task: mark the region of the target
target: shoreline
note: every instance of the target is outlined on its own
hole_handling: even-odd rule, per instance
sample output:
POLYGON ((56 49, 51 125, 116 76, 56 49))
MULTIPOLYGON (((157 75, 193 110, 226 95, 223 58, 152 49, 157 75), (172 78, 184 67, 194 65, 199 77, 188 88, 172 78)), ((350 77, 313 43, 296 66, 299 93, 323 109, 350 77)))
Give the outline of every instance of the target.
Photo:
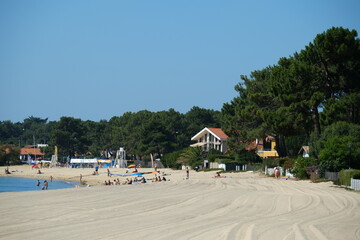
MULTIPOLYGON (((119 179, 123 185, 124 180, 136 177, 141 178, 141 176, 118 176, 115 174, 126 174, 126 168, 109 168, 110 172, 115 175, 108 176, 107 168, 99 168, 99 174, 93 176, 94 168, 70 168, 58 167, 50 168, 32 169, 31 165, 17 165, 15 166, 9 166, 9 170, 12 174, 5 174, 5 169, 8 167, 0 166, 0 176, 17 177, 21 177, 45 180, 49 180, 52 176, 54 180, 60 180, 65 181, 80 182, 80 175, 82 184, 80 185, 100 186, 104 185, 105 181, 111 181, 111 182, 115 179, 119 179), (40 170, 42 174, 38 174, 38 170, 40 170)), ((186 176, 186 172, 181 170, 163 169, 158 169, 161 174, 157 174, 157 176, 162 176, 163 172, 168 180, 181 180, 186 176)), ((151 179, 156 175, 149 172, 155 171, 151 168, 138 168, 138 172, 148 174, 143 174, 144 178, 151 179)), ((215 173, 209 172, 207 175, 215 173)))

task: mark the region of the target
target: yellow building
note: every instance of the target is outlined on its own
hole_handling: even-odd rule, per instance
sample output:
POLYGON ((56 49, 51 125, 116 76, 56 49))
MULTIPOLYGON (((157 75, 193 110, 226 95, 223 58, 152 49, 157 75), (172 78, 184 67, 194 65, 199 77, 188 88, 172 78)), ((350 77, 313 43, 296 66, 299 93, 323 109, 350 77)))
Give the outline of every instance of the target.
POLYGON ((279 156, 276 150, 276 142, 274 137, 269 136, 264 139, 266 140, 256 140, 256 151, 257 155, 263 158, 272 158, 279 157, 279 156))

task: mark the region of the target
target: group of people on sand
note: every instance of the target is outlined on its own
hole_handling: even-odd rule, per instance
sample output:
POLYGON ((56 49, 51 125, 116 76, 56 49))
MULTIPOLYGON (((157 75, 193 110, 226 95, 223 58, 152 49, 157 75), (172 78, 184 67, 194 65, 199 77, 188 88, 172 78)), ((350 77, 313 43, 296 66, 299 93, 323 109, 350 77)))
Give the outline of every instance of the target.
POLYGON ((112 180, 114 181, 109 180, 105 180, 103 185, 125 185, 139 183, 145 183, 147 182, 145 178, 146 177, 143 177, 139 179, 136 176, 133 180, 133 178, 126 178, 126 180, 122 182, 121 182, 119 178, 112 180))
POLYGON ((156 177, 152 178, 152 182, 156 182, 167 181, 167 180, 163 175, 162 179, 161 176, 154 176, 156 177))

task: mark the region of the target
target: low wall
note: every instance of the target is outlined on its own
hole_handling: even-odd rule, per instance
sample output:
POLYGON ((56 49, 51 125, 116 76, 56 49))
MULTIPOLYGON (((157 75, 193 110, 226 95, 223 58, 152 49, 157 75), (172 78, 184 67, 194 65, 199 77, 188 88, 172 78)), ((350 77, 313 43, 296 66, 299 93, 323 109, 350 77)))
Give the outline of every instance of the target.
POLYGON ((360 190, 360 181, 359 179, 355 179, 351 178, 351 184, 350 188, 356 190, 360 190))
POLYGON ((325 179, 332 180, 330 181, 335 181, 339 179, 339 172, 325 172, 325 179))

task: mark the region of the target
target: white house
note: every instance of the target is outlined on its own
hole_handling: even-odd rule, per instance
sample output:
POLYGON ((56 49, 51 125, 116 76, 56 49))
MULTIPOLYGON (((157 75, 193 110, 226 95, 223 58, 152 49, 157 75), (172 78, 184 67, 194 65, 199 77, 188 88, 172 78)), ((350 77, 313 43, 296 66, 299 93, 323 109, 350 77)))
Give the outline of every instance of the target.
POLYGON ((196 141, 196 143, 189 146, 194 147, 202 147, 204 151, 208 151, 212 149, 214 149, 218 150, 222 152, 226 152, 228 148, 227 143, 228 136, 220 129, 222 128, 205 128, 191 138, 192 141, 196 141))

